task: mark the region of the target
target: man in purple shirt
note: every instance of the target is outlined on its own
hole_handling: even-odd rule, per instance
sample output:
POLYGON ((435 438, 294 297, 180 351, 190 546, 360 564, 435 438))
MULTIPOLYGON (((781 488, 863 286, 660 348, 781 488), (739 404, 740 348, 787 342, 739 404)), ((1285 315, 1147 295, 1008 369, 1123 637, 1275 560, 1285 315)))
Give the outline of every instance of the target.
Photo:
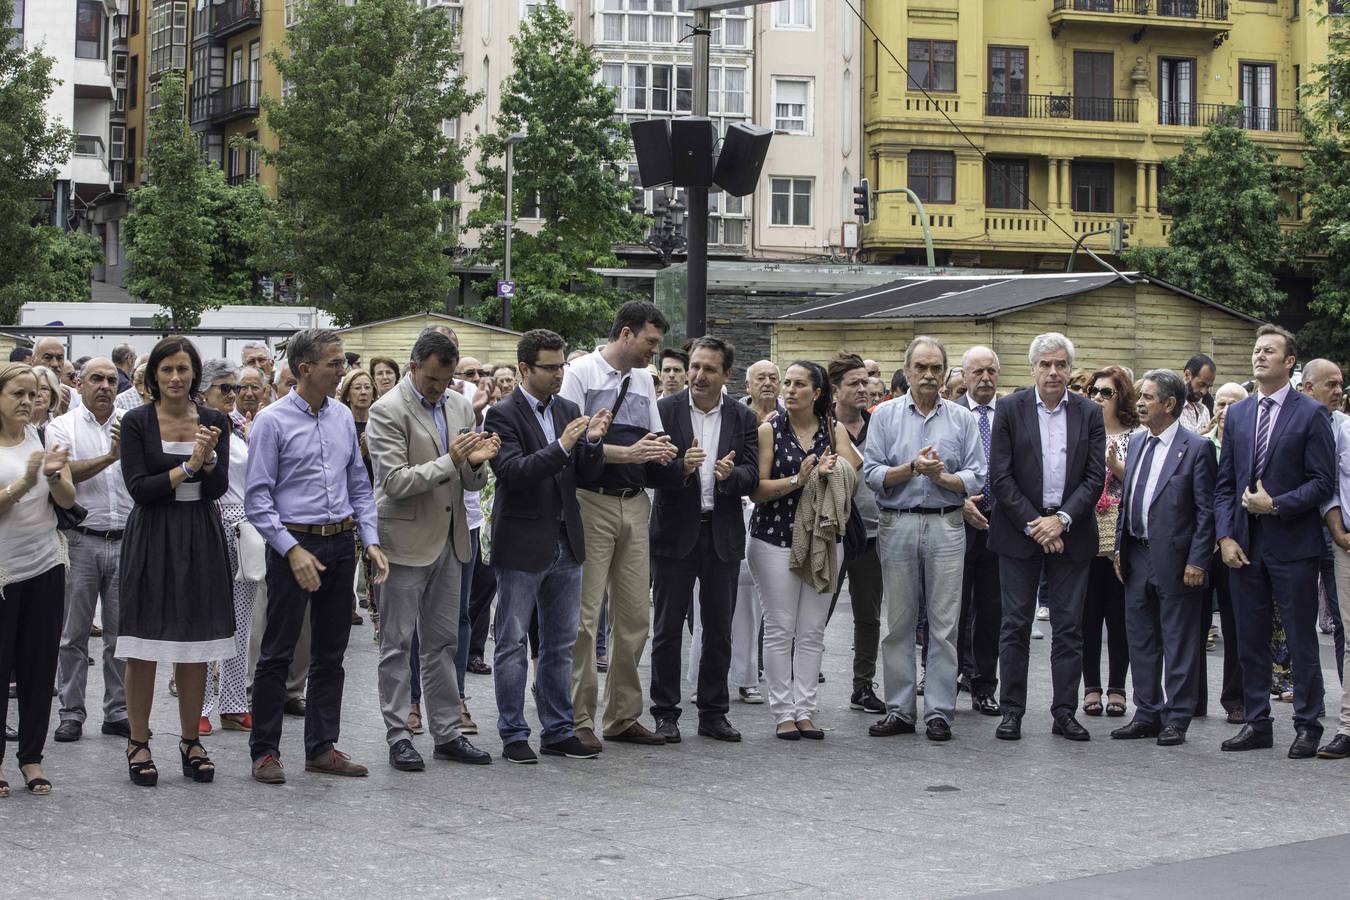
POLYGON ((365 776, 368 770, 337 750, 344 676, 343 660, 349 637, 356 560, 352 532, 356 530, 376 573, 375 583, 384 583, 389 566, 380 546, 373 493, 359 449, 351 410, 332 399, 347 365, 338 333, 322 328, 297 332, 289 341, 287 361, 299 381, 293 390, 259 412, 252 427, 245 502, 246 516, 267 542, 268 615, 254 681, 251 750, 254 780, 269 784, 285 783, 279 752, 287 675, 307 606, 311 605, 311 654, 305 724, 306 771, 347 776, 365 776))

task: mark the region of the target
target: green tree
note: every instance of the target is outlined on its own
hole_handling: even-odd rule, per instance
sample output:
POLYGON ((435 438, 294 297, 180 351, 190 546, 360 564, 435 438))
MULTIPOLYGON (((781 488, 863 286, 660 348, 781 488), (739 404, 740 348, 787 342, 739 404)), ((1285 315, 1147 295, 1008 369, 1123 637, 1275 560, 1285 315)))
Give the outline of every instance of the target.
POLYGON ((149 120, 147 162, 148 183, 130 193, 131 208, 125 223, 126 254, 130 269, 128 292, 160 307, 165 325, 184 332, 198 326, 203 311, 220 305, 211 268, 213 229, 204 201, 207 167, 200 158, 197 141, 185 118, 183 78, 174 71, 162 77, 159 90, 160 105, 149 120))
MULTIPOLYGON (((513 38, 513 70, 503 85, 495 131, 480 138, 479 207, 469 217, 469 226, 480 229, 480 244, 474 260, 500 269, 504 258, 504 148, 509 135, 526 134, 513 148, 514 220, 527 199, 538 198, 543 224, 536 232, 513 230, 512 276, 518 287, 512 305, 513 328, 549 327, 575 343, 604 332, 623 296, 603 284, 591 267, 620 267, 613 245, 640 239, 642 219, 630 212, 631 188, 627 183, 628 139, 616 121, 613 91, 598 82, 600 58, 577 41, 571 15, 553 4, 540 4, 513 38)), ((493 297, 480 304, 473 314, 488 321, 500 320, 500 301, 493 297)))
POLYGON ((10 27, 14 8, 13 0, 0 0, 0 249, 0 322, 15 322, 20 305, 30 300, 47 299, 77 300, 89 298, 89 275, 98 258, 97 245, 87 236, 65 233, 61 229, 40 223, 41 210, 34 198, 50 194, 58 167, 70 157, 74 143, 74 133, 49 120, 44 106, 57 83, 51 74, 53 59, 38 49, 24 50, 16 31, 10 27))
POLYGON ((277 168, 282 215, 282 239, 303 298, 330 311, 344 325, 442 307, 449 290, 449 266, 442 249, 454 241, 442 232, 455 203, 446 196, 464 177, 464 147, 445 134, 443 123, 471 112, 479 99, 465 90, 452 24, 440 9, 423 10, 405 0, 365 0, 349 6, 344 0, 306 0, 300 22, 287 30, 288 54, 277 51, 271 57, 287 86, 284 98, 263 97, 267 123, 278 135, 280 148, 263 154, 277 168))
POLYGON ((257 181, 249 180, 237 185, 228 184, 222 170, 216 166, 206 166, 203 199, 204 212, 212 227, 210 266, 213 282, 213 296, 222 305, 265 303, 261 279, 274 276, 285 267, 280 252, 278 204, 257 181))

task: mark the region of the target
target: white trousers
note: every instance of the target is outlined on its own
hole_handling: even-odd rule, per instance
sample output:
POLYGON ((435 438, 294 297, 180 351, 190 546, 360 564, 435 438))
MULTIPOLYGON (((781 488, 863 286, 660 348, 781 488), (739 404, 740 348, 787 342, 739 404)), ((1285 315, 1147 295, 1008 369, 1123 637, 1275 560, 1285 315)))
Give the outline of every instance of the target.
POLYGON ((830 594, 818 592, 789 571, 790 549, 778 547, 751 537, 748 541, 749 563, 763 600, 764 632, 764 670, 770 708, 777 724, 813 718, 816 710, 817 687, 824 647, 824 635, 830 604, 830 594))

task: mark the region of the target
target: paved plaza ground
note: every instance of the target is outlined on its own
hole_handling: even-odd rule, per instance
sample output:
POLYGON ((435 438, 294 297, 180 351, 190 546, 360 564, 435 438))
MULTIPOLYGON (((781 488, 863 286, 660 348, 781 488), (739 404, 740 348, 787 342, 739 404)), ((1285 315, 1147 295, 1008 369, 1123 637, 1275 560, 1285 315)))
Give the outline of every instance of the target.
MULTIPOLYGON (((1290 707, 1276 703, 1276 750, 1223 755, 1217 745, 1237 730, 1217 717, 1196 721, 1183 748, 1110 741, 1107 732, 1122 720, 1081 718, 1094 736, 1088 745, 1051 738, 1047 640, 1032 642, 1030 707, 1020 744, 993 740, 995 721, 972 712, 963 693, 950 744, 932 744, 920 736, 880 739, 865 734, 872 717, 848 709, 852 634, 850 608, 842 601, 828 632, 820 723, 830 731, 824 743, 775 741, 768 707, 733 704, 731 715, 746 741, 728 745, 696 737, 688 714, 683 744, 653 749, 611 744, 598 760, 512 766, 499 758, 491 677, 469 676, 470 705, 484 731, 474 741, 498 757, 482 769, 432 760, 429 736, 417 740, 429 771, 409 775, 389 769, 375 686, 376 652, 369 623, 352 631, 341 747, 372 769, 369 779, 347 780, 302 773, 301 720, 288 718, 283 750, 290 782, 281 788, 255 784, 249 777, 246 734, 218 732, 205 741, 219 765, 216 783, 196 786, 177 773, 175 702, 162 690, 152 718, 162 783, 154 790, 133 787, 127 779, 120 740, 99 735, 97 718, 78 745, 48 743, 47 770, 57 787, 50 798, 31 798, 19 787, 0 807, 0 897, 346 898, 431 897, 953 897, 1010 888, 1018 897, 1347 897, 1350 883, 1350 762, 1287 760, 1290 707)), ((1338 710, 1340 694, 1328 637, 1322 639, 1328 710, 1338 710)), ((1221 652, 1209 653, 1212 707, 1216 710, 1221 652)), ((5 773, 18 781, 11 751, 5 773)), ((90 699, 101 691, 95 667, 90 699)))

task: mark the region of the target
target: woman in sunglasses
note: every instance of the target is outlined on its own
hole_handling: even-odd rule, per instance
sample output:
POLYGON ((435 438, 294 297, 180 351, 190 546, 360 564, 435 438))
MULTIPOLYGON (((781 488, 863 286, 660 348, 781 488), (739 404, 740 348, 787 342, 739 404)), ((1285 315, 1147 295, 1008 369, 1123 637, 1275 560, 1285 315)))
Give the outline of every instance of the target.
MULTIPOLYGON (((243 495, 247 461, 247 420, 235 407, 240 388, 241 370, 231 361, 223 358, 206 360, 202 368, 203 403, 207 406, 227 415, 231 421, 232 438, 229 442, 229 488, 218 502, 229 559, 229 571, 232 576, 239 568, 238 525, 245 520, 243 495)), ((208 679, 202 706, 199 736, 212 733, 211 715, 218 710, 222 729, 248 732, 252 724, 246 688, 248 651, 253 613, 257 595, 257 582, 230 579, 234 610, 237 653, 220 663, 218 679, 208 679)))
POLYGON ((1093 373, 1087 382, 1087 396, 1102 407, 1106 436, 1106 473, 1104 487, 1096 508, 1100 541, 1098 555, 1091 561, 1083 617, 1083 678, 1085 697, 1083 709, 1088 716, 1125 716, 1127 698, 1125 688, 1129 659, 1125 620, 1123 585, 1115 575, 1113 565, 1116 526, 1125 475, 1126 452, 1130 435, 1139 425, 1136 393, 1129 375, 1119 366, 1110 366, 1093 373), (1106 629, 1109 654, 1109 666, 1105 708, 1102 702, 1101 658, 1103 623, 1106 629))

